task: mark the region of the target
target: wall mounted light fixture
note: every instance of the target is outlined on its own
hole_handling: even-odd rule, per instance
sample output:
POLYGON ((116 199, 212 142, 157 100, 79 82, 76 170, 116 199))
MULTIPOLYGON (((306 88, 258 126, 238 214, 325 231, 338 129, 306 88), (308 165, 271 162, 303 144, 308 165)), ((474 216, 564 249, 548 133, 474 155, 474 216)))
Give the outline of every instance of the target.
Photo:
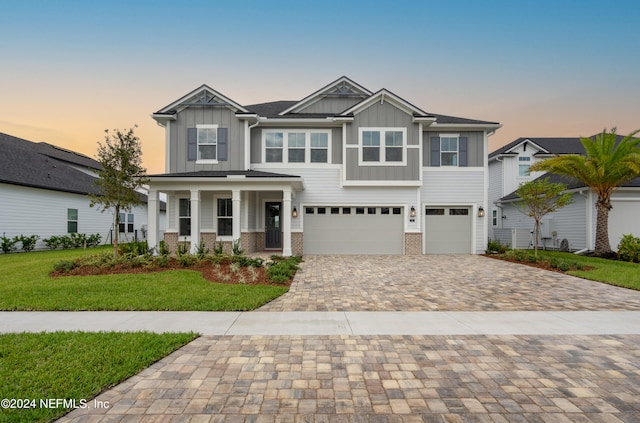
POLYGON ((483 207, 481 205, 478 209, 477 216, 480 217, 484 217, 485 215, 485 211, 483 207))
POLYGON ((297 207, 296 209, 295 205, 292 211, 292 216, 293 218, 297 218, 298 216, 297 207))
POLYGON ((412 218, 416 217, 416 210, 414 206, 411 206, 410 211, 410 217, 412 218))

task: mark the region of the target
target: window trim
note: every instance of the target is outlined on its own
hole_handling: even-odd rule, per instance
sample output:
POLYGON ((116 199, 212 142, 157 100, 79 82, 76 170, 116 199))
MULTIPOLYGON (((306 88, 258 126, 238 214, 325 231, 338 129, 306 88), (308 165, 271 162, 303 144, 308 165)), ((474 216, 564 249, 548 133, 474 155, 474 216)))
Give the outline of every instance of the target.
POLYGON ((360 127, 358 130, 358 162, 359 166, 407 166, 407 127, 360 127), (402 161, 386 161, 386 132, 402 132, 402 146, 388 146, 392 148, 402 147, 402 161), (378 132, 380 141, 379 150, 379 161, 364 161, 364 148, 373 148, 370 146, 363 146, 363 136, 364 132, 378 132))
MULTIPOLYGON (((218 132, 219 124, 196 124, 196 164, 217 164, 219 163, 218 159, 219 155, 218 146, 218 132), (215 145, 216 159, 198 159, 200 143, 199 142, 199 129, 215 129, 216 135, 216 143, 212 145, 215 145)), ((212 144, 202 144, 203 145, 210 145, 212 144)))
MULTIPOLYGON (((262 156, 260 164, 270 166, 285 166, 289 167, 294 166, 323 166, 331 164, 332 130, 300 128, 291 128, 289 129, 263 129, 261 136, 261 148, 262 156), (304 154, 305 158, 304 162, 289 162, 289 149, 288 142, 290 133, 300 133, 304 134, 304 154), (274 149, 279 147, 267 147, 266 142, 267 134, 272 133, 281 133, 283 137, 282 156, 282 161, 278 162, 267 162, 267 149, 274 149), (311 134, 318 133, 327 135, 327 162, 311 162, 311 151, 325 149, 320 147, 311 147, 311 134)), ((293 147, 293 149, 303 149, 300 147, 293 147)))
POLYGON ((233 211, 233 201, 231 196, 222 194, 223 195, 214 195, 214 226, 216 234, 216 240, 223 241, 228 241, 233 240, 233 218, 234 220, 233 211), (218 200, 231 200, 231 216, 224 216, 220 217, 218 214, 218 200), (229 235, 219 235, 219 227, 218 223, 220 218, 225 219, 230 219, 231 221, 232 233, 229 235))
POLYGON ((191 206, 191 198, 185 196, 181 197, 176 197, 176 210, 177 228, 178 238, 183 237, 183 239, 190 240, 192 234, 184 235, 180 233, 180 223, 181 219, 186 219, 187 217, 190 221, 192 219, 191 206), (189 207, 189 216, 180 216, 180 202, 183 200, 188 201, 189 207))
POLYGON ((444 134, 439 134, 440 146, 440 152, 439 150, 440 158, 440 167, 451 168, 457 167, 461 167, 460 164, 460 134, 452 133, 446 133, 444 134), (453 138, 457 139, 456 144, 455 156, 456 160, 454 165, 443 164, 443 153, 454 153, 450 150, 446 151, 443 150, 443 139, 448 139, 453 138))
POLYGON ((67 233, 78 233, 79 214, 79 210, 76 208, 67 208, 67 233), (71 223, 75 223, 75 232, 73 232, 69 231, 69 224, 71 223), (71 219, 70 220, 69 212, 73 210, 75 210, 75 220, 71 219))
POLYGON ((519 156, 518 159, 518 178, 526 178, 530 177, 530 173, 529 169, 531 165, 532 161, 530 156, 519 156), (521 174, 521 169, 524 168, 525 166, 527 170, 525 175, 521 174))

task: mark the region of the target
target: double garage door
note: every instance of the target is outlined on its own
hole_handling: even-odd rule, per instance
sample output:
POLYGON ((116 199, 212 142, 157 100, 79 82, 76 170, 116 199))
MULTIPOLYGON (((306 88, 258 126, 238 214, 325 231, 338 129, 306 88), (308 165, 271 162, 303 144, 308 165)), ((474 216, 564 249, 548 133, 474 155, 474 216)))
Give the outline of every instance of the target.
POLYGON ((404 240, 404 227, 403 208, 398 207, 362 206, 329 206, 325 207, 304 207, 304 235, 303 240, 304 254, 336 255, 341 254, 403 254, 404 240))
POLYGON ((472 224, 471 215, 472 211, 470 207, 462 207, 458 206, 454 207, 429 206, 425 208, 425 245, 427 254, 467 254, 472 253, 472 224))

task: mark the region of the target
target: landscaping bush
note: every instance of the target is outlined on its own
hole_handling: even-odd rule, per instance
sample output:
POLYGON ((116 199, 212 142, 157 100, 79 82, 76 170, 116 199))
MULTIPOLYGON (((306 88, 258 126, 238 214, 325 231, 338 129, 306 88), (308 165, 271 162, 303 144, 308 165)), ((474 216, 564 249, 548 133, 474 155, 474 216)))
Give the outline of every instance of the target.
POLYGON ((56 249, 61 246, 61 237, 55 235, 48 238, 43 239, 43 241, 48 248, 52 249, 56 249))
POLYGON ((622 236, 622 237, 618 245, 618 256, 620 260, 632 262, 640 262, 640 238, 635 237, 631 234, 626 234, 622 236))
POLYGON ((40 239, 40 236, 36 235, 24 236, 26 235, 21 235, 13 239, 21 242, 22 248, 23 251, 28 252, 33 251, 36 245, 38 239, 40 239))
POLYGON ((166 244, 164 240, 161 240, 159 244, 159 254, 162 256, 168 256, 170 253, 170 251, 166 244))
POLYGON ((202 240, 198 245, 196 249, 196 256, 199 260, 203 260, 209 252, 209 248, 206 247, 204 242, 202 240))
POLYGON ((274 283, 283 284, 288 282, 292 279, 299 268, 298 264, 302 261, 300 257, 294 256, 289 257, 271 256, 272 262, 268 263, 266 272, 268 280, 274 283))
POLYGON ((16 250, 16 244, 18 241, 17 237, 13 238, 6 237, 4 232, 3 235, 0 239, 0 248, 2 249, 3 253, 7 254, 12 252, 16 250))
POLYGON ((129 255, 134 256, 147 255, 151 254, 147 241, 140 241, 138 242, 134 242, 124 243, 119 245, 119 251, 121 255, 129 255))
POLYGON ((214 245, 213 252, 214 255, 222 255, 223 253, 223 243, 219 241, 214 245))
POLYGON ((77 263, 75 261, 71 260, 62 260, 57 262, 56 262, 53 267, 54 271, 65 272, 69 272, 75 268, 77 267, 77 263))
POLYGON ((234 256, 239 256, 243 254, 243 250, 240 247, 240 240, 238 239, 234 241, 233 240, 232 251, 234 256))
POLYGON ((493 240, 489 239, 487 247, 486 254, 504 254, 509 248, 509 246, 500 242, 500 240, 493 240))

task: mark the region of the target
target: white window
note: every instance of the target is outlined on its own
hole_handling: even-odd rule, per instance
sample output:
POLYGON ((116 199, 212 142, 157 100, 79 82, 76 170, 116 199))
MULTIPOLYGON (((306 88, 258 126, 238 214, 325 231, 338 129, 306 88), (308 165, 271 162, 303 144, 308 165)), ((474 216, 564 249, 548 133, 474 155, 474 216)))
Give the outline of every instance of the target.
POLYGON ((458 135, 445 135, 440 135, 440 152, 441 156, 440 165, 443 166, 458 166, 458 157, 459 139, 458 135))
POLYGON ((77 233, 78 231, 78 209, 68 209, 67 211, 68 219, 67 232, 70 233, 77 233))
POLYGON ((406 128, 360 128, 359 133, 360 165, 402 165, 406 164, 406 128))
POLYGON ((330 155, 330 131, 314 130, 296 130, 286 131, 282 130, 276 131, 267 130, 263 132, 264 158, 264 163, 298 163, 302 164, 315 163, 328 163, 330 155))
POLYGON ((522 157, 518 157, 519 164, 518 169, 518 173, 520 177, 526 177, 530 175, 529 170, 531 158, 529 157, 524 157, 520 156, 522 157))
POLYGON ((131 213, 120 213, 119 218, 119 232, 122 233, 133 233, 134 231, 134 215, 131 213))
POLYGON ((217 162, 217 148, 218 142, 217 137, 218 125, 197 125, 197 161, 202 162, 217 162))
POLYGON ((492 226, 497 226, 497 210, 493 210, 492 213, 492 226))
POLYGON ((179 201, 179 209, 178 213, 179 225, 179 236, 191 236, 191 203, 190 199, 186 198, 180 198, 179 201))
POLYGON ((233 217, 232 212, 232 198, 217 198, 217 237, 228 236, 232 236, 232 227, 233 229, 232 220, 233 217))

